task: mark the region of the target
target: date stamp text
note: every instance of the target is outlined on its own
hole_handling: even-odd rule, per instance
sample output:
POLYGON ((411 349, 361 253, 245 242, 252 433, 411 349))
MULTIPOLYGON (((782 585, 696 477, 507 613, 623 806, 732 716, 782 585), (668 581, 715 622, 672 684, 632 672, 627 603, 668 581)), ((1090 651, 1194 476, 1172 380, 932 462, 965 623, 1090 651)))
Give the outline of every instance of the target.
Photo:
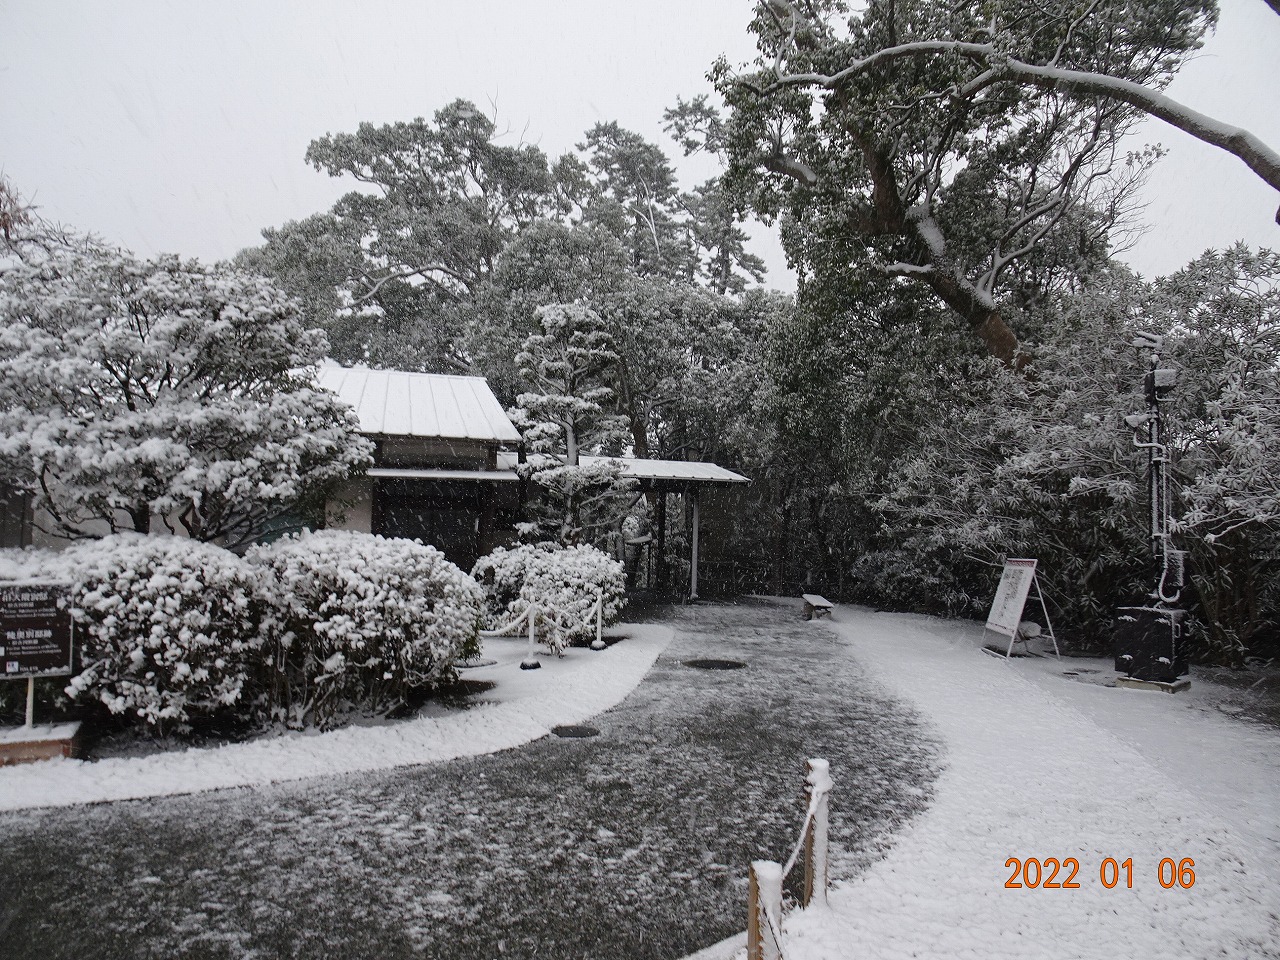
MULTIPOLYGON (((1077 858, 1025 858, 1009 857, 1004 866, 1011 871, 1004 885, 1008 889, 1081 889, 1081 864, 1077 858)), ((1166 857, 1159 861, 1155 878, 1163 889, 1183 888, 1188 889, 1195 885, 1194 859, 1190 858, 1175 859, 1166 857)), ((1098 881, 1105 889, 1114 889, 1122 885, 1128 889, 1133 889, 1135 881, 1134 861, 1131 857, 1120 861, 1110 857, 1102 860, 1098 868, 1098 881)))

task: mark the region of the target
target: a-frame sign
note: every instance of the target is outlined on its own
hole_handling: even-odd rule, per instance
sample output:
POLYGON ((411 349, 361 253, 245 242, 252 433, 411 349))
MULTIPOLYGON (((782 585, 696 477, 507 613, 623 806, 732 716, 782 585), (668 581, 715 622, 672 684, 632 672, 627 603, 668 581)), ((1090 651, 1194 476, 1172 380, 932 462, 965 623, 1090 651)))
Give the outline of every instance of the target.
POLYGON ((1046 633, 1052 641, 1055 654, 1060 660, 1060 654, 1036 572, 1037 559, 1010 559, 1005 560, 1003 573, 984 630, 989 630, 1010 637, 1005 659, 1011 656, 1013 645, 1017 641, 1024 608, 1031 589, 1034 588, 1044 615, 1046 633))

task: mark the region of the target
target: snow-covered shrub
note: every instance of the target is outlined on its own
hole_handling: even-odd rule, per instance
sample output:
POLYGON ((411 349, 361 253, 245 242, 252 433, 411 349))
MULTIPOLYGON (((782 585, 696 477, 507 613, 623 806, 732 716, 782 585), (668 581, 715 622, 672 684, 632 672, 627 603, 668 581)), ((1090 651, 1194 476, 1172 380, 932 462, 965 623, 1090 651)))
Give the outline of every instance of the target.
POLYGON ((32 573, 69 581, 82 668, 65 689, 72 699, 102 702, 111 713, 136 717, 160 731, 185 724, 193 716, 224 711, 242 702, 260 657, 259 605, 252 570, 233 553, 212 545, 177 537, 122 534, 76 546, 32 573))
POLYGON ((344 704, 382 711, 400 704, 409 690, 431 685, 451 675, 454 661, 478 653, 483 595, 477 585, 433 547, 414 541, 339 530, 327 530, 292 536, 250 550, 246 558, 263 572, 264 589, 272 607, 267 632, 271 658, 271 703, 273 712, 292 726, 328 726, 344 704))
POLYGON ((497 628, 524 614, 532 602, 538 608, 537 636, 557 653, 574 640, 593 637, 595 628, 593 611, 598 591, 603 595, 604 623, 616 622, 625 602, 623 565, 598 549, 586 545, 567 547, 545 543, 509 548, 500 547, 478 561, 472 575, 484 586, 489 628, 497 628))

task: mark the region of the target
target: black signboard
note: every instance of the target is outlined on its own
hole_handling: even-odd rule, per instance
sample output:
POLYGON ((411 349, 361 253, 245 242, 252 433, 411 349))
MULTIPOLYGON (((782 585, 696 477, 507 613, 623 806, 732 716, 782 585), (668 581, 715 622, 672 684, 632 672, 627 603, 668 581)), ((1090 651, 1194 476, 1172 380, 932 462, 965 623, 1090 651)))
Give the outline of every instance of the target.
POLYGON ((68 588, 62 584, 29 581, 0 584, 0 676, 8 680, 18 677, 67 675, 71 674, 73 629, 68 600, 68 588))

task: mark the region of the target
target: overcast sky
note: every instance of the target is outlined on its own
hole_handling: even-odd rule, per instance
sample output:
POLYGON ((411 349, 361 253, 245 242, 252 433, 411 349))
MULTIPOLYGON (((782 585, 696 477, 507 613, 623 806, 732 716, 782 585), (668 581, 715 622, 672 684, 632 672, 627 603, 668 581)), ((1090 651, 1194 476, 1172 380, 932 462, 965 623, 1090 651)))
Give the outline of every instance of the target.
MULTIPOLYGON (((708 88, 704 75, 717 54, 742 62, 754 53, 746 29, 752 0, 473 0, 469 3, 227 0, 211 3, 140 0, 0 0, 0 170, 52 220, 95 232, 145 255, 165 250, 217 260, 259 241, 259 230, 324 209, 352 185, 315 172, 302 161, 308 142, 323 133, 353 130, 362 121, 379 123, 425 116, 459 96, 494 111, 510 140, 538 143, 552 157, 572 147, 595 122, 613 120, 664 145, 674 160, 680 152, 660 131, 662 109, 708 88)), ((1139 138, 1171 149, 1148 190, 1150 231, 1128 258, 1146 276, 1170 272, 1207 248, 1241 240, 1280 248, 1274 217, 1280 198, 1237 161, 1154 121, 1139 138)), ((1247 127, 1280 149, 1280 19, 1260 0, 1225 0, 1219 33, 1167 93, 1211 115, 1247 127)), ((756 249, 771 264, 771 284, 791 288, 777 242, 761 227, 756 249)), ((688 189, 715 173, 705 159, 678 162, 688 189)))

